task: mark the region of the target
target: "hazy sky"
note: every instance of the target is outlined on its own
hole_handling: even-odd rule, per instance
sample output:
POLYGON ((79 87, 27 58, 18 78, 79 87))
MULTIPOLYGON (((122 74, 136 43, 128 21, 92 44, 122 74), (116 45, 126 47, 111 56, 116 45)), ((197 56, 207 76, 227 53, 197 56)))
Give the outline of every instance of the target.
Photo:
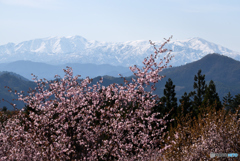
POLYGON ((89 40, 93 40, 115 42, 119 42, 133 40, 162 40, 173 35, 174 40, 188 39, 194 37, 199 37, 236 51, 240 52, 240 0, 0 0, 0 46, 9 42, 18 43, 22 41, 38 38, 43 38, 51 36, 70 36, 79 35, 84 37, 89 40))

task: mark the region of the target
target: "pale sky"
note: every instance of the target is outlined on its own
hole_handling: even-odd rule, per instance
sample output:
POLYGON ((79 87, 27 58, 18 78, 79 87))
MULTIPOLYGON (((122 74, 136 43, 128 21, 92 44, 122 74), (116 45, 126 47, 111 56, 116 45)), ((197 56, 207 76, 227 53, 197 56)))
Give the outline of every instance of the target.
POLYGON ((89 40, 94 40, 112 42, 119 42, 137 40, 147 40, 160 41, 173 35, 173 40, 181 40, 195 37, 199 37, 211 42, 221 45, 235 51, 240 52, 240 0, 0 0, 0 46, 11 42, 16 43, 37 38, 43 38, 51 36, 72 36, 77 35, 82 36, 89 40))

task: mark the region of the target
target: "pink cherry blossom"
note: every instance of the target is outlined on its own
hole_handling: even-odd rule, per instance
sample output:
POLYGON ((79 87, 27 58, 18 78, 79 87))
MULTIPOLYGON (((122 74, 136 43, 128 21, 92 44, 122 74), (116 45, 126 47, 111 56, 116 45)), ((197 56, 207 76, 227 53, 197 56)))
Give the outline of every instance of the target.
MULTIPOLYGON (((112 84, 106 87, 100 85, 103 81, 102 77, 98 83, 89 88, 91 81, 88 77, 79 83, 78 76, 73 77, 73 72, 71 68, 64 69, 65 77, 57 81, 50 82, 46 80, 38 80, 36 76, 33 80, 37 83, 36 89, 29 91, 29 94, 25 96, 18 94, 20 100, 24 101, 30 108, 28 116, 24 111, 20 111, 19 114, 7 120, 0 128, 0 159, 3 160, 100 160, 134 160, 138 159, 145 160, 149 160, 153 156, 160 154, 170 146, 161 147, 160 145, 163 141, 163 137, 166 135, 163 131, 166 127, 168 120, 155 118, 156 114, 152 113, 152 108, 157 105, 155 100, 157 96, 151 94, 155 89, 155 84, 164 77, 157 74, 167 67, 167 64, 171 58, 168 54, 165 58, 166 63, 162 65, 162 61, 157 65, 155 61, 157 54, 166 52, 167 50, 163 48, 166 43, 170 41, 171 37, 158 49, 150 42, 154 46, 155 52, 155 56, 151 55, 149 60, 144 59, 143 63, 145 66, 142 70, 135 66, 130 68, 136 77, 130 85, 125 79, 125 87, 118 84, 112 84), (143 88, 152 83, 150 92, 146 92, 143 88), (155 69, 151 68, 154 64, 155 69)), ((56 74, 56 78, 60 78, 56 74)))

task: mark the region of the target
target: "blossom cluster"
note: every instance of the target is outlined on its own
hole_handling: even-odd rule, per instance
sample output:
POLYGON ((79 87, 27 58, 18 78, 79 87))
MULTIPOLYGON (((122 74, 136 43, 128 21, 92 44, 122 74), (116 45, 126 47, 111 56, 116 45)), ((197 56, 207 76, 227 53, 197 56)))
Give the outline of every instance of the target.
POLYGON ((23 109, 19 113, 6 121, 0 126, 0 160, 137 160, 135 159, 147 160, 152 156, 156 154, 160 154, 172 145, 161 146, 165 135, 166 123, 170 121, 166 119, 167 115, 161 119, 157 119, 158 113, 153 113, 152 109, 156 104, 156 100, 157 96, 151 93, 156 89, 155 84, 164 77, 159 74, 167 65, 172 57, 169 52, 159 63, 155 62, 157 55, 168 51, 162 47, 172 38, 169 38, 158 50, 150 40, 155 49, 155 55, 151 55, 149 59, 144 59, 143 63, 145 66, 142 70, 135 66, 130 68, 136 77, 136 79, 132 78, 132 83, 128 83, 125 79, 125 86, 117 84, 112 84, 106 87, 101 85, 103 79, 91 86, 89 77, 79 82, 79 76, 73 76, 73 72, 71 68, 67 67, 64 78, 60 78, 56 75, 56 81, 38 80, 36 76, 34 79, 38 86, 33 90, 29 91, 28 95, 23 96, 22 92, 18 93, 18 100, 23 101, 26 105, 27 109, 23 109), (144 91, 144 85, 148 85, 151 83, 151 92, 144 91))

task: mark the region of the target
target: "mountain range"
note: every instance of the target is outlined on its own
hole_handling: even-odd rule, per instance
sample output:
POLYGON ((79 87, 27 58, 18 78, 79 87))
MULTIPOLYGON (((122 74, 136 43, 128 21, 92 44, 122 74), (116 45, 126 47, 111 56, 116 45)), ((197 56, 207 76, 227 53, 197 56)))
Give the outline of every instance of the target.
MULTIPOLYGON (((212 80, 213 80, 216 86, 216 90, 218 93, 221 100, 229 91, 233 96, 240 93, 240 62, 228 57, 219 54, 213 53, 205 56, 201 59, 197 61, 183 65, 178 67, 168 68, 159 73, 161 75, 165 75, 166 77, 156 84, 157 89, 154 93, 161 97, 163 96, 163 90, 167 80, 171 78, 175 86, 176 96, 179 100, 184 93, 184 92, 188 92, 193 91, 194 75, 196 75, 200 68, 205 76, 206 85, 212 80)), ((0 72, 0 98, 4 98, 11 102, 12 99, 17 97, 7 91, 3 86, 8 86, 12 88, 12 90, 22 90, 27 92, 29 87, 33 88, 36 86, 34 82, 26 80, 21 76, 17 74, 8 72, 0 72)), ((119 78, 110 76, 103 76, 103 81, 102 85, 107 86, 113 83, 124 84, 123 78, 119 78)), ((95 84, 99 80, 101 76, 97 76, 99 77, 95 77, 90 85, 95 84)), ((11 108, 8 103, 4 102, 0 102, 0 107, 6 105, 10 110, 11 108)), ((18 108, 23 107, 23 103, 16 103, 18 108)), ((130 82, 132 78, 136 76, 130 76, 125 78, 130 82)), ((149 88, 146 89, 148 92, 149 88)), ((81 74, 80 72, 76 74, 81 74)))
MULTIPOLYGON (((201 70, 202 75, 205 75, 205 80, 207 85, 212 79, 216 86, 216 90, 219 94, 220 100, 229 92, 233 95, 240 94, 240 62, 228 57, 219 54, 213 53, 214 54, 209 54, 205 56, 200 60, 177 67, 167 68, 158 74, 166 76, 162 80, 155 84, 157 88, 153 93, 158 95, 159 97, 163 97, 163 91, 165 87, 166 82, 170 77, 175 86, 176 96, 179 100, 184 93, 185 92, 190 93, 188 92, 193 91, 194 76, 197 75, 198 70, 202 69, 201 70)), ((123 79, 106 76, 103 80, 103 85, 106 86, 113 83, 124 84, 123 79)), ((93 79, 92 84, 95 84, 101 77, 97 77, 93 79)), ((132 78, 136 77, 132 75, 132 76, 126 78, 127 81, 131 82, 132 78)), ((145 90, 150 91, 150 86, 145 90)))
MULTIPOLYGON (((135 65, 142 66, 142 62, 144 58, 154 53, 154 48, 150 45, 149 41, 141 40, 122 42, 105 42, 88 40, 80 36, 70 36, 68 37, 51 37, 26 41, 16 44, 10 43, 0 46, 0 63, 8 63, 21 60, 45 63, 52 65, 62 65, 68 63, 74 63, 87 64, 89 63, 97 65, 103 64, 107 64, 115 66, 122 66, 127 67, 135 65)), ((169 65, 178 66, 193 62, 198 60, 210 53, 218 53, 232 58, 236 60, 240 60, 240 53, 231 50, 216 44, 207 41, 201 38, 193 38, 185 40, 178 40, 170 41, 164 48, 174 51, 171 54, 175 56, 169 65)), ((160 47, 163 41, 154 41, 156 47, 160 47)), ((163 57, 167 54, 165 53, 159 56, 163 57)))
POLYGON ((81 78, 86 78, 88 75, 91 79, 92 78, 99 76, 109 75, 110 76, 119 77, 118 73, 124 76, 128 76, 132 75, 132 72, 128 69, 130 68, 119 66, 115 66, 107 64, 98 65, 94 64, 69 63, 60 65, 52 65, 44 63, 39 62, 35 62, 24 60, 20 60, 18 61, 7 63, 0 63, 0 71, 6 71, 16 73, 24 77, 29 80, 32 80, 33 76, 31 75, 32 73, 37 76, 42 79, 44 78, 50 80, 54 79, 54 75, 58 75, 62 77, 64 76, 63 69, 66 69, 67 66, 72 67, 74 76, 75 75, 81 75, 81 78))

